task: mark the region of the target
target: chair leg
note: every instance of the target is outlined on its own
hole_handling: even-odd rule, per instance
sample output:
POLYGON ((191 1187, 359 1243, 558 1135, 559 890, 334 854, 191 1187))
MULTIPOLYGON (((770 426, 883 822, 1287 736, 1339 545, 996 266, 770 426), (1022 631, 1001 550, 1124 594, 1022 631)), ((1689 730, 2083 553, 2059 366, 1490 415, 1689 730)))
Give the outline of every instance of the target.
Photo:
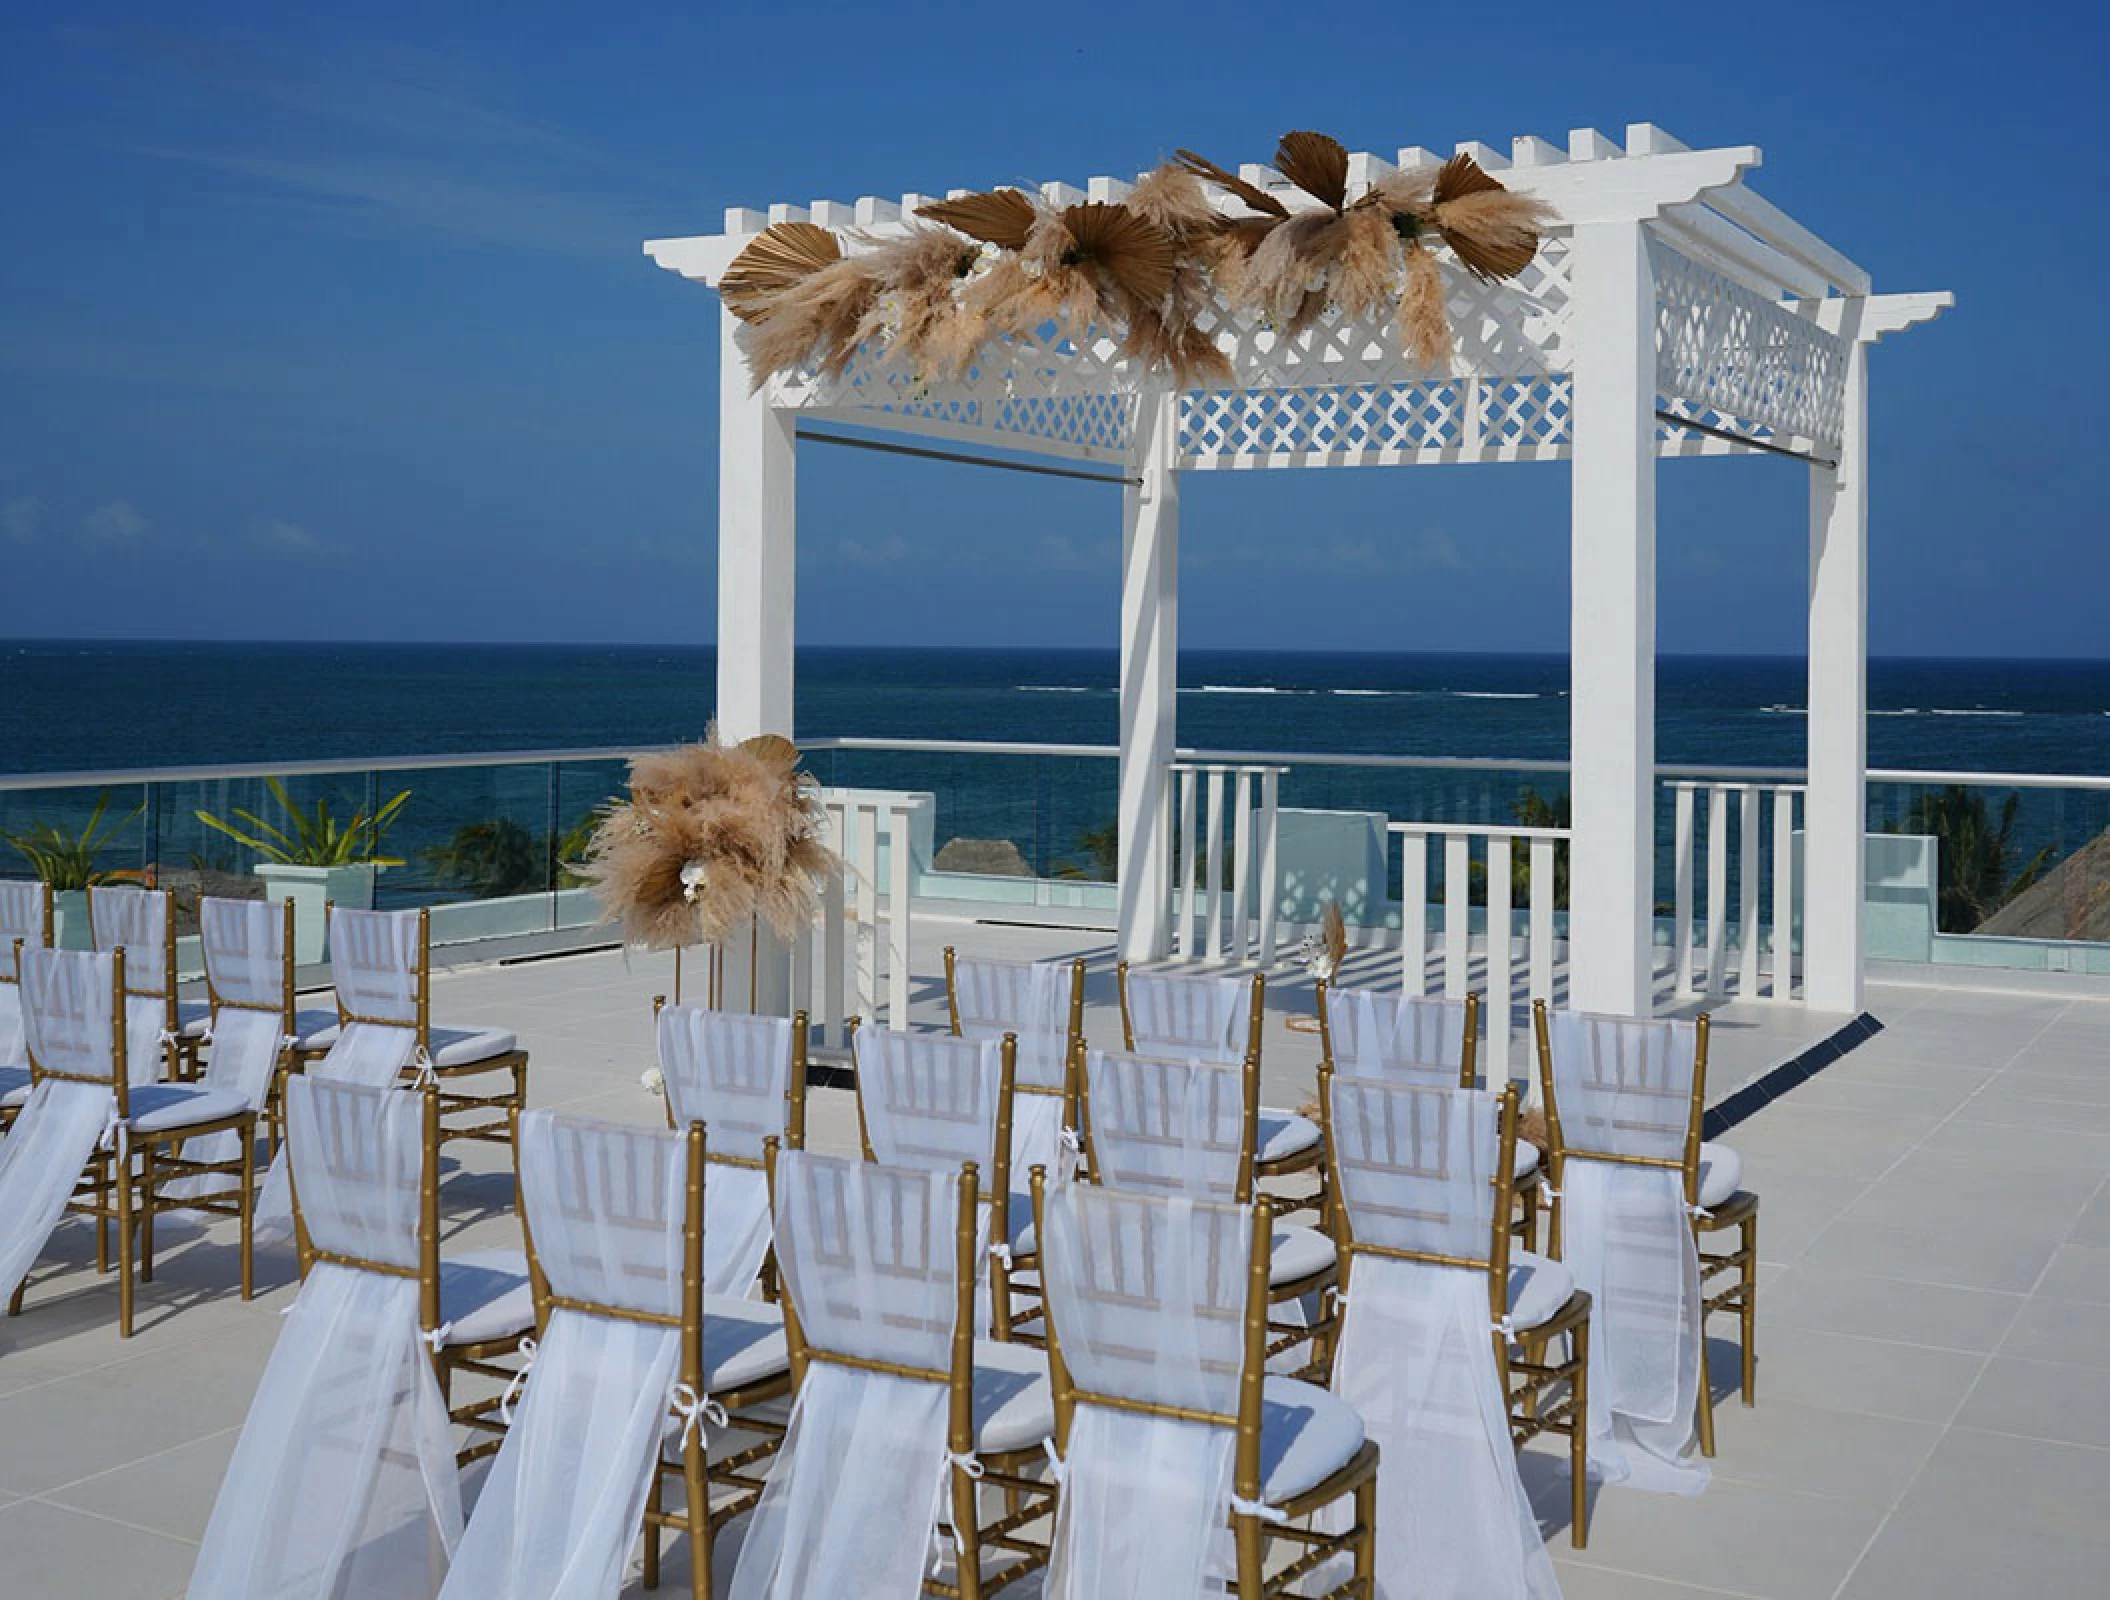
POLYGON ((1706 1321, 1703 1311, 1700 1321, 1698 1361, 1697 1414, 1700 1450, 1703 1457, 1712 1459, 1716 1453, 1713 1403, 1711 1388, 1710 1365, 1707 1352, 1706 1321))
POLYGON ((1758 1215, 1755 1210, 1741 1223, 1740 1235, 1742 1256, 1740 1307, 1741 1339, 1741 1403, 1748 1408, 1755 1404, 1755 1324, 1758 1248, 1757 1238, 1758 1215))
POLYGON ((648 1590, 657 1590, 660 1581, 661 1529, 656 1519, 663 1511, 664 1489, 664 1475, 659 1462, 655 1461, 652 1468, 643 1533, 643 1561, 642 1584, 648 1590))
POLYGON ((119 1146, 113 1157, 114 1180, 117 1194, 117 1225, 120 1283, 120 1338, 130 1339, 133 1329, 134 1292, 133 1273, 134 1234, 133 1225, 133 1192, 130 1160, 120 1136, 119 1146))
POLYGON ((240 1191, 238 1196, 241 1296, 244 1301, 252 1300, 254 1291, 253 1215, 255 1198, 255 1123, 253 1118, 242 1127, 240 1191))
POLYGON ((155 1200, 158 1183, 154 1146, 149 1143, 142 1146, 140 1152, 139 1218, 140 1236, 140 1278, 143 1283, 153 1282, 155 1200))
POLYGON ((949 1469, 952 1489, 952 1534, 957 1555, 955 1585, 960 1600, 981 1600, 981 1562, 979 1532, 979 1496, 976 1481, 955 1462, 949 1469))
POLYGON ((688 1529, 690 1543, 692 1600, 710 1600, 713 1580, 712 1569, 713 1540, 711 1527, 706 1452, 702 1428, 687 1429, 683 1463, 688 1529))
POLYGON ((1570 1394, 1571 1548, 1580 1550, 1587 1547, 1587 1474, 1589 1419, 1589 1324, 1585 1320, 1570 1336, 1571 1359, 1575 1370, 1570 1394))
POLYGON ((1374 1473, 1357 1486, 1354 1501, 1355 1515, 1358 1532, 1354 1554, 1354 1577, 1359 1595, 1365 1600, 1377 1600, 1375 1524, 1377 1508, 1377 1480, 1374 1473))
POLYGON ((1242 1600, 1265 1600, 1264 1543, 1261 1522, 1257 1517, 1235 1513, 1233 1519, 1237 1564, 1235 1594, 1242 1600))

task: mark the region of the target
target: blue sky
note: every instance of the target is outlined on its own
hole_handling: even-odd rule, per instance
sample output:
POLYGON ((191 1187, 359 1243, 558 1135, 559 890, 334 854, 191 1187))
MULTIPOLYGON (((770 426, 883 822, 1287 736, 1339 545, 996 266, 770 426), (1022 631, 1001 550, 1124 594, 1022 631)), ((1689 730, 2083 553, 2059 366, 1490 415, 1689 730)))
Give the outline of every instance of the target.
MULTIPOLYGON (((1800 26, 1746 7, 1384 8, 1063 6, 1015 22, 1008 7, 490 6, 482 15, 378 1, 325 16, 282 5, 10 7, 0 31, 0 550, 10 632, 55 636, 709 641, 714 620, 716 298, 645 261, 643 238, 715 230, 724 206, 1135 172, 1182 144, 1231 162, 1266 159, 1281 130, 1316 126, 1371 150, 1657 122, 1689 143, 1762 145, 1757 188, 1870 268, 1880 289, 1955 289, 1959 309, 1874 353, 1872 639, 1879 654, 2102 655, 2110 455, 2089 441, 2106 344, 2092 284, 2110 234, 2093 169, 2105 24, 2082 10, 1838 6, 1800 26)), ((1557 650, 1567 644, 1568 471, 1530 467, 1193 476, 1184 496, 1183 641, 1198 646, 1557 650)), ((809 448, 801 470, 800 638, 814 643, 1116 643, 1118 498, 1101 488, 809 448)), ((1659 481, 1660 643, 1665 650, 1802 653, 1807 474, 1793 462, 1667 463, 1659 481)))

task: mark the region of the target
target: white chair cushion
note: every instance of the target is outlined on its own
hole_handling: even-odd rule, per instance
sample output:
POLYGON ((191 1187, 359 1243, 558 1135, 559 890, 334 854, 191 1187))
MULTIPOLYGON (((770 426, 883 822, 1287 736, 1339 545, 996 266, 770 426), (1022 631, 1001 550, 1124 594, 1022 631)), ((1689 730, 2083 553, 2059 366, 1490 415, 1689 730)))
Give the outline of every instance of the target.
POLYGON ((999 1455, 1037 1448, 1042 1439, 1053 1437, 1055 1419, 1045 1352, 1023 1345, 978 1339, 974 1353, 975 1368, 973 1411, 978 1454, 999 1455))
POLYGON ((177 1035, 184 1039, 202 1039, 210 1028, 211 1011, 208 1003, 200 1001, 179 1001, 177 1035))
POLYGON ((230 1090, 164 1083, 132 1087, 128 1097, 128 1126, 134 1135, 170 1133, 240 1115, 251 1109, 244 1097, 230 1090))
POLYGON ((464 1253, 441 1261, 440 1315, 447 1332, 445 1344, 453 1349, 517 1337, 533 1330, 535 1317, 531 1283, 525 1254, 519 1250, 497 1249, 464 1253))
MULTIPOLYGON (((430 1048, 434 1065, 441 1068, 461 1067, 510 1053, 517 1048, 517 1034, 507 1030, 466 1027, 443 1027, 435 1025, 430 1030, 430 1048)), ((339 1030, 334 1018, 328 1026, 310 1035, 300 1035, 302 1050, 327 1050, 336 1042, 339 1030)))
POLYGON ((1575 1285, 1571 1272, 1557 1260, 1530 1252, 1512 1250, 1509 1256, 1508 1313, 1512 1326, 1518 1329, 1528 1329, 1540 1326, 1555 1316, 1574 1294, 1575 1285))
POLYGON ((789 1372, 789 1359, 784 1337, 782 1311, 774 1305, 730 1296, 706 1295, 703 1308, 705 1384, 711 1394, 736 1391, 789 1372))
POLYGON ((1337 1262, 1334 1242, 1319 1230, 1290 1226, 1278 1226, 1273 1229, 1270 1242, 1270 1282, 1275 1286, 1299 1281, 1330 1269, 1337 1262))
POLYGON ((1741 1184, 1742 1166, 1740 1154, 1730 1146, 1704 1141, 1700 1147, 1697 1191, 1700 1207, 1710 1208, 1723 1204, 1736 1193, 1741 1184))
POLYGON ((1268 1375, 1264 1382, 1261 1446, 1264 1501, 1279 1505, 1307 1492, 1347 1464, 1362 1447, 1365 1436, 1362 1420, 1353 1408, 1326 1391, 1294 1379, 1268 1375))
POLYGON ((315 1009, 297 1009, 295 1015, 293 1033, 297 1049, 304 1051, 325 1050, 335 1040, 339 1026, 339 1019, 335 1010, 315 1009))
POLYGON ((1319 1146, 1322 1138, 1318 1125, 1310 1119, 1292 1112, 1262 1107, 1257 1116, 1257 1161, 1262 1164, 1270 1164, 1302 1154, 1319 1146))
POLYGON ((1010 1198, 1007 1217, 1008 1244, 1014 1258, 1030 1257, 1037 1251, 1037 1238, 1030 1195, 1014 1193, 1010 1198))

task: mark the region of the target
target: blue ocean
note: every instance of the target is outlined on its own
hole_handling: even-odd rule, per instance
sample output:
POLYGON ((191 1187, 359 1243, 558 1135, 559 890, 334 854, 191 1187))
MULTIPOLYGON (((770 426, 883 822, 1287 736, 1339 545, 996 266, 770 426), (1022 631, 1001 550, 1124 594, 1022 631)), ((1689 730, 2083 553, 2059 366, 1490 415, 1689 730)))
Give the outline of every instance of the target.
MULTIPOLYGON (((422 757, 455 753, 629 748, 698 738, 711 717, 716 662, 709 648, 642 647, 19 642, 0 645, 0 775, 247 763, 422 757)), ((1499 772, 1300 765, 1283 784, 1284 805, 1371 810, 1429 821, 1512 821, 1532 796, 1558 798, 1569 741, 1569 664, 1566 656, 1183 652, 1177 736, 1195 749, 1489 759, 1507 764, 1499 772)), ((1112 745, 1118 736, 1117 662, 1113 651, 813 648, 800 651, 796 736, 1112 745)), ((1889 660, 1869 663, 1871 767, 2110 775, 2110 661, 1889 660)), ((810 763, 824 782, 932 791, 938 838, 1011 839, 1036 872, 1100 873, 1114 809, 1114 764, 1105 759, 818 750, 810 763)), ((563 839, 622 783, 620 762, 368 774, 298 780, 296 794, 328 794, 340 810, 412 789, 392 843, 411 863, 387 878, 388 896, 412 901, 440 890, 439 852, 465 829, 504 816, 540 838, 563 839)), ((1800 659, 1681 657, 1659 663, 1657 750, 1662 764, 1797 767, 1804 761, 1806 674, 1800 659)), ((264 808, 260 783, 242 779, 0 796, 0 832, 55 810, 74 827, 101 796, 144 809, 137 847, 144 860, 234 866, 224 840, 195 824, 197 809, 264 808)), ((2053 789, 2021 791, 2016 849, 2075 848, 2110 824, 2104 795, 2053 789)), ((1871 785, 1870 827, 1900 825, 1917 788, 1871 785)))

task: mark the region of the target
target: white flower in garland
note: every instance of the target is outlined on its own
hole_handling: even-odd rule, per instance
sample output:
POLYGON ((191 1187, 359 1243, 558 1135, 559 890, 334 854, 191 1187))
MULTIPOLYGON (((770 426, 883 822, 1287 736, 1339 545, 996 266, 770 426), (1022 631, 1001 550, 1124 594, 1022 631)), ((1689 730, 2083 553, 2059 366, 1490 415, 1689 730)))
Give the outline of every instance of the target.
POLYGON ((642 1073, 640 1079, 641 1085, 650 1092, 657 1094, 665 1094, 665 1079, 661 1068, 654 1066, 642 1073))
POLYGON ((680 874, 684 900, 693 905, 705 891, 709 876, 707 867, 700 863, 692 862, 683 867, 680 874))

